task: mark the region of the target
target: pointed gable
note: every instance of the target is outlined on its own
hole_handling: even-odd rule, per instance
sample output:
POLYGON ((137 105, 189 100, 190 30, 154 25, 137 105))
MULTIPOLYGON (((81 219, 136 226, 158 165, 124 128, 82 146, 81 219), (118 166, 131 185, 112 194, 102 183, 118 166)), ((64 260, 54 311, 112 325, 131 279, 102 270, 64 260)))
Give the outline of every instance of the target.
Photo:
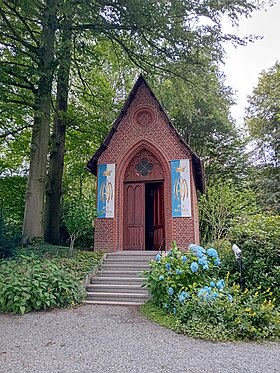
MULTIPOLYGON (((156 127, 157 124, 162 126, 166 125, 165 132, 163 131, 155 141, 158 142, 166 137, 171 135, 176 141, 179 147, 183 147, 191 160, 193 165, 193 170, 196 187, 202 194, 205 190, 204 173, 202 163, 198 156, 194 153, 186 142, 185 142, 171 122, 167 114, 157 99, 146 81, 142 75, 140 75, 137 80, 124 105, 118 117, 115 121, 109 133, 99 148, 87 164, 86 169, 95 175, 97 174, 97 167, 98 161, 104 152, 108 151, 113 141, 117 141, 117 133, 121 132, 120 130, 120 126, 130 126, 132 121, 136 127, 134 132, 139 130, 142 125, 142 130, 148 128, 146 132, 147 139, 152 136, 152 131, 156 133, 160 132, 160 129, 156 127), (142 99, 145 98, 147 102, 144 102, 144 108, 132 110, 133 103, 141 93, 142 90, 142 99), (156 126, 150 125, 145 128, 145 121, 147 120, 156 126), (162 121, 158 121, 157 114, 158 111, 163 119, 162 121), (129 114, 130 120, 124 121, 129 114)), ((122 139, 120 134, 120 146, 122 149, 125 144, 121 142, 122 139)), ((123 132, 133 130, 135 128, 126 128, 123 132)), ((176 144, 173 140, 173 148, 176 144)), ((162 147, 166 146, 163 141, 162 147)))

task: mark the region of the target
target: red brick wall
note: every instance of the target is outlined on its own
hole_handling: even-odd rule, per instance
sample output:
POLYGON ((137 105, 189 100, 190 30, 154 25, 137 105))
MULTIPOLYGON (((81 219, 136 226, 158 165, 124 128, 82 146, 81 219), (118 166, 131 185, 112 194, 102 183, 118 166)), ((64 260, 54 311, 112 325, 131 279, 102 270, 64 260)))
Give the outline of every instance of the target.
POLYGON ((168 122, 164 114, 160 109, 157 102, 151 94, 143 83, 139 88, 135 97, 118 127, 117 131, 112 138, 108 147, 101 155, 97 164, 116 163, 115 200, 115 218, 97 219, 95 225, 95 249, 110 250, 123 250, 123 202, 123 180, 126 169, 130 161, 143 147, 150 151, 157 157, 161 164, 165 175, 164 188, 165 226, 165 234, 167 247, 168 249, 174 239, 180 248, 186 248, 192 242, 198 243, 199 239, 197 201, 196 189, 194 183, 192 162, 190 162, 191 178, 192 208, 192 218, 172 218, 171 213, 171 188, 170 161, 178 159, 191 159, 191 154, 184 144, 180 142, 177 135, 168 122))

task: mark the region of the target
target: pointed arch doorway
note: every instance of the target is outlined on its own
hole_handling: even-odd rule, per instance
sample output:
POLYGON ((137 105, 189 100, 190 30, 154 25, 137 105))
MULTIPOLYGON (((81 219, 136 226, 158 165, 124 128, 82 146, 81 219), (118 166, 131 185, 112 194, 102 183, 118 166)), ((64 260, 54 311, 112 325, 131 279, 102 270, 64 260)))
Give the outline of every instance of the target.
POLYGON ((162 167, 159 161, 151 152, 146 149, 141 149, 133 158, 130 162, 126 170, 124 178, 124 250, 158 250, 164 242, 165 234, 164 203, 164 175, 162 167))

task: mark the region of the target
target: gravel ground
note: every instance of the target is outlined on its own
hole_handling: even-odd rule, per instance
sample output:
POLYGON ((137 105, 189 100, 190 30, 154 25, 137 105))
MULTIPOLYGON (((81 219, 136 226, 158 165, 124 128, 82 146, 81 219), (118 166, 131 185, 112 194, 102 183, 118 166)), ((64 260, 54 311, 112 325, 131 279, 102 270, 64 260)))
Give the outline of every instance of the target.
POLYGON ((22 316, 0 315, 0 373, 7 373, 42 373, 61 373, 84 372, 101 373, 113 372, 128 373, 180 372, 203 373, 236 372, 241 373, 248 372, 261 373, 280 372, 280 344, 276 343, 257 344, 253 343, 214 343, 197 340, 180 335, 153 323, 140 316, 137 307, 82 306, 75 309, 33 313, 22 316))

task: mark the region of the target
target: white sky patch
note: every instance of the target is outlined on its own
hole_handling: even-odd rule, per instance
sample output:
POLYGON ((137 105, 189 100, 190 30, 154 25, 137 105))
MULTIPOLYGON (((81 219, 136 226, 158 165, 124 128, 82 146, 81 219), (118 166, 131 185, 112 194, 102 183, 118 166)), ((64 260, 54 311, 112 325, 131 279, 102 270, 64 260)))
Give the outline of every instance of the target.
POLYGON ((242 126, 245 109, 247 105, 247 96, 251 94, 258 82, 259 74, 264 70, 266 70, 274 65, 276 61, 280 61, 280 0, 275 0, 275 5, 267 8, 267 10, 256 11, 252 13, 252 17, 247 19, 243 17, 240 21, 239 27, 232 27, 228 19, 224 23, 224 32, 236 34, 240 36, 244 36, 252 34, 264 37, 246 46, 239 46, 235 48, 229 44, 225 46, 227 57, 225 60, 225 64, 222 68, 226 76, 226 84, 232 87, 235 92, 236 105, 233 106, 231 112, 239 127, 242 126))

